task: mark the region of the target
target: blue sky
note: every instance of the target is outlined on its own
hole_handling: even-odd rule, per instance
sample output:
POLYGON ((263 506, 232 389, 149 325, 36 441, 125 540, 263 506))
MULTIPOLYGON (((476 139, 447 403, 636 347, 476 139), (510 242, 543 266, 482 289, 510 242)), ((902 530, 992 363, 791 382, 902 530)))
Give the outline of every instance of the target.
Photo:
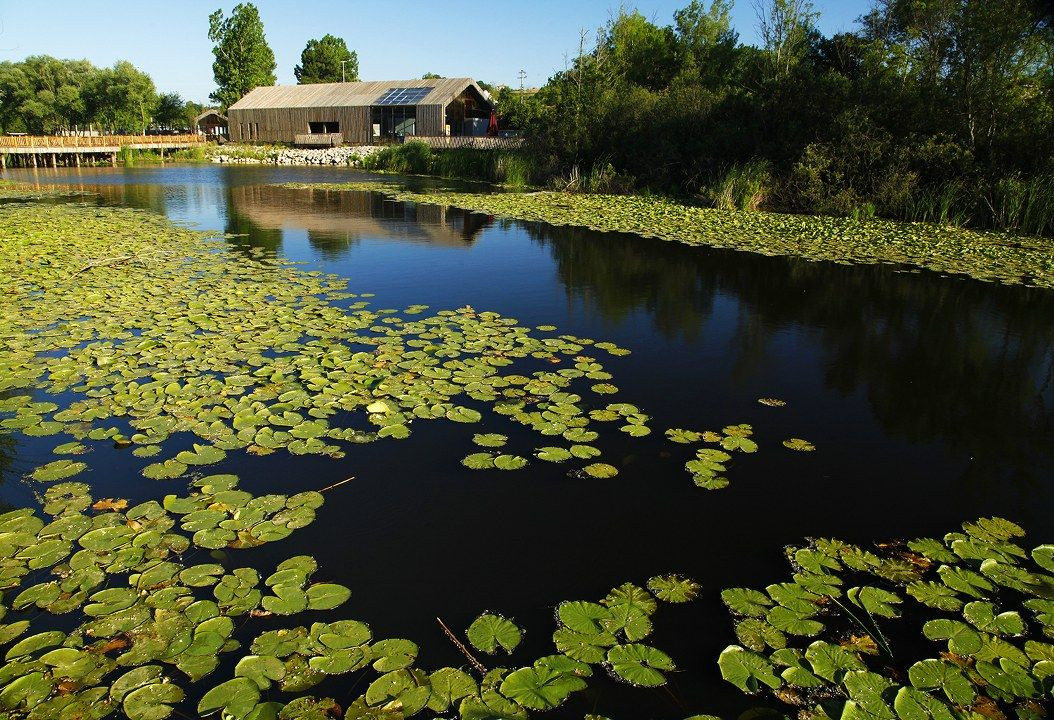
MULTIPOLYGON (((517 71, 526 70, 528 86, 542 85, 577 49, 580 29, 593 30, 604 23, 619 6, 619 0, 399 0, 394 1, 330 0, 295 1, 258 0, 268 41, 276 54, 278 83, 295 83, 292 71, 307 40, 328 33, 343 37, 358 54, 362 79, 407 79, 432 71, 447 76, 468 76, 494 83, 518 84, 517 71)), ((207 38, 208 15, 220 6, 228 13, 235 0, 181 0, 166 3, 99 0, 28 2, 24 0, 0 0, 0 60, 17 60, 36 53, 68 58, 85 58, 100 66, 125 58, 150 74, 161 91, 176 91, 188 99, 204 101, 213 88, 211 44, 207 38)), ((825 35, 849 29, 870 4, 868 0, 814 0, 825 35)), ((688 0, 645 0, 625 3, 659 24, 670 24, 673 11, 687 4, 688 0)), ((754 0, 736 0, 733 23, 745 43, 756 41, 754 0)))

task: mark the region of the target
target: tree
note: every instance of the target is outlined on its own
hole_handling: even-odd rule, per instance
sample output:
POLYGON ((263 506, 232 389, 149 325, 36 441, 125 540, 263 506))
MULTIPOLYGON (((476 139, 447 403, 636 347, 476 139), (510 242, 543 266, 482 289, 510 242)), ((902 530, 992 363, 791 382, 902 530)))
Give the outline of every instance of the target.
POLYGON ((301 64, 295 66, 294 74, 299 84, 329 83, 346 81, 354 82, 359 80, 357 53, 348 49, 344 39, 327 34, 320 40, 313 39, 309 40, 301 54, 301 64))
POLYGON ((159 126, 171 129, 183 127, 186 123, 185 103, 179 93, 171 92, 159 95, 154 111, 154 121, 159 126))
POLYGON ((425 80, 432 79, 443 79, 444 76, 436 73, 430 72, 426 72, 420 77, 425 80))
POLYGON ((601 40, 604 52, 614 72, 625 80, 650 90, 657 90, 667 87, 679 68, 680 62, 676 40, 672 28, 655 26, 637 11, 630 12, 622 11, 608 26, 601 40))
POLYGON ((728 81, 735 57, 738 35, 731 27, 731 12, 732 4, 731 0, 713 0, 707 10, 700 0, 693 0, 685 8, 674 13, 674 26, 678 41, 682 48, 686 62, 694 63, 696 75, 705 80, 707 86, 716 86, 728 81))
POLYGON ((810 34, 814 31, 815 23, 819 16, 809 0, 755 0, 755 8, 758 20, 758 29, 770 58, 774 78, 778 80, 788 77, 792 68, 801 60, 807 51, 810 34))
POLYGON ((151 120, 157 99, 154 83, 150 77, 126 61, 118 61, 112 68, 102 69, 95 74, 95 80, 90 89, 90 99, 93 116, 113 129, 129 131, 145 132, 151 120))
POLYGON ((194 121, 196 117, 204 111, 204 106, 196 102, 188 100, 185 104, 182 116, 185 126, 190 128, 192 132, 197 132, 194 121))
POLYGON ((276 67, 274 55, 265 38, 263 24, 256 6, 251 3, 243 3, 235 6, 229 18, 225 18, 222 9, 210 14, 208 38, 214 43, 213 51, 214 57, 213 69, 217 90, 209 96, 225 108, 231 105, 255 87, 273 85, 276 81, 275 71, 276 67))

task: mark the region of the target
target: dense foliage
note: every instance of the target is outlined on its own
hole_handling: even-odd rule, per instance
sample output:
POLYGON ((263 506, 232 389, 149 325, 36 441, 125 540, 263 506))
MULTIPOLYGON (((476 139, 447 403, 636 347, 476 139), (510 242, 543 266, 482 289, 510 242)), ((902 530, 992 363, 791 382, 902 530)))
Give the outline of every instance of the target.
POLYGON ((350 82, 359 81, 358 57, 356 52, 349 50, 344 39, 327 34, 321 39, 310 39, 301 54, 301 61, 294 69, 294 74, 299 84, 329 83, 346 81, 350 82))
POLYGON ((574 187, 644 188, 695 195, 718 207, 756 208, 962 223, 1047 234, 1054 232, 1054 30, 1051 17, 1036 0, 877 0, 854 31, 825 37, 816 28, 817 15, 808 0, 764 0, 757 9, 763 48, 740 44, 729 22, 730 0, 693 1, 662 28, 636 12, 623 11, 600 31, 592 50, 583 43, 578 57, 534 96, 507 91, 500 97, 505 123, 530 139, 532 155, 546 158, 546 174, 574 187))
POLYGON ((276 84, 274 55, 264 36, 263 24, 256 6, 251 3, 239 3, 232 11, 230 17, 225 17, 222 9, 210 14, 208 38, 214 43, 213 52, 215 58, 213 69, 217 90, 209 96, 226 108, 257 86, 267 86, 276 84))
POLYGON ((91 126, 104 131, 143 132, 151 123, 166 127, 184 127, 195 110, 176 93, 158 94, 150 77, 129 62, 121 61, 109 68, 96 67, 86 60, 65 60, 47 56, 31 56, 20 62, 0 61, 0 131, 45 134, 91 126))

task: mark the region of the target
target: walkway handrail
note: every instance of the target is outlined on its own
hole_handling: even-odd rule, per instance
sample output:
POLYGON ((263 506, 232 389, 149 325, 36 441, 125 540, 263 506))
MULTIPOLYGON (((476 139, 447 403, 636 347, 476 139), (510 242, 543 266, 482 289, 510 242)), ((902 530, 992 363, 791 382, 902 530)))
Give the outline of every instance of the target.
POLYGON ((183 135, 138 135, 80 136, 0 136, 0 147, 24 147, 57 148, 120 147, 126 145, 153 145, 206 143, 207 139, 203 135, 195 134, 183 135))

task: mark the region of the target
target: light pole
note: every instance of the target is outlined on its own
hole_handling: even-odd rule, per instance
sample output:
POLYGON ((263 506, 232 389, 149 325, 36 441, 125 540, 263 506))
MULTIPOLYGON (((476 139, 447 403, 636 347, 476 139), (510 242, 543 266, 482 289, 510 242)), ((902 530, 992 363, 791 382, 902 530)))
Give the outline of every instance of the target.
POLYGON ((341 60, 340 63, 341 65, 342 83, 346 82, 345 75, 345 64, 351 61, 346 59, 347 60, 341 60))

